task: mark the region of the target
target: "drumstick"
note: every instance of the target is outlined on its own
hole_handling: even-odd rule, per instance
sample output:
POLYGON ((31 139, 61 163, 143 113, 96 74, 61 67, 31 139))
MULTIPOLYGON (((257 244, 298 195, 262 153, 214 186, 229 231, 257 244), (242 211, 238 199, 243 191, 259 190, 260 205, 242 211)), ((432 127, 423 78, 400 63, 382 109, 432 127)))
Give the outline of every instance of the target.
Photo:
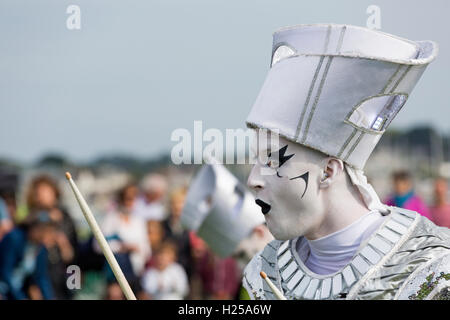
POLYGON ((276 297, 279 299, 277 300, 287 300, 284 296, 280 291, 272 282, 267 276, 267 275, 264 271, 260 271, 260 276, 264 279, 271 289, 276 297))
POLYGON ((111 268, 125 296, 129 300, 137 300, 117 261, 96 221, 94 216, 91 211, 88 205, 72 178, 70 173, 66 171, 66 177, 70 185, 82 211, 84 216, 88 223, 93 233, 101 248, 103 253, 111 268))

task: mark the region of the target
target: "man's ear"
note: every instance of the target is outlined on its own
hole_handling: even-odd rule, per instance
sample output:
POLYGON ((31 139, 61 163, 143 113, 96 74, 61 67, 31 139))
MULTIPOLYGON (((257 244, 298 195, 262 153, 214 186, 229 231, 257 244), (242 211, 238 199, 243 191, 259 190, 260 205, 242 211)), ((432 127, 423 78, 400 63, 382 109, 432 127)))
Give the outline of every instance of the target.
POLYGON ((323 174, 320 181, 319 186, 321 188, 327 188, 339 178, 341 174, 344 170, 344 165, 343 161, 335 158, 328 158, 326 161, 325 167, 323 171, 323 174))

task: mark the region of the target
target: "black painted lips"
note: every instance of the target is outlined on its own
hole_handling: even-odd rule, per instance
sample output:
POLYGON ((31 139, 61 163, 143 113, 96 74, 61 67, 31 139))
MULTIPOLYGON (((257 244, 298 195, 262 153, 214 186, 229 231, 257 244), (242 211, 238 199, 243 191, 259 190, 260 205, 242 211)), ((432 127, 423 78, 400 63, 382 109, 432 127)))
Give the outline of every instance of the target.
POLYGON ((255 202, 257 205, 261 207, 261 210, 264 215, 268 213, 270 211, 271 207, 269 204, 259 199, 256 199, 255 202))

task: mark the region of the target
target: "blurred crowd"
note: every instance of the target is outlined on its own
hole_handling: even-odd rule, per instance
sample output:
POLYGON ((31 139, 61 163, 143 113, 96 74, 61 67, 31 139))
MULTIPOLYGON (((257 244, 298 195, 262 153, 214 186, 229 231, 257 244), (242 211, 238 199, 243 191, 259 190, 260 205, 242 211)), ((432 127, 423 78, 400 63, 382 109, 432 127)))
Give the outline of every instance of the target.
MULTIPOLYGON (((109 210, 101 221, 100 226, 120 266, 138 299, 243 299, 241 284, 242 267, 235 257, 220 258, 209 249, 206 243, 195 234, 184 229, 180 221, 188 186, 170 189, 166 176, 152 172, 137 182, 127 183, 110 200, 109 210)), ((57 183, 48 175, 40 174, 34 176, 26 187, 26 216, 19 219, 17 213, 17 196, 15 188, 0 188, 0 299, 81 299, 85 298, 108 299, 124 299, 122 292, 97 243, 92 236, 81 239, 72 215, 65 207, 57 183), (69 278, 77 275, 67 271, 70 265, 79 266, 81 288, 68 287, 69 278)), ((392 176, 392 194, 384 201, 388 204, 414 210, 441 226, 450 227, 450 206, 447 180, 441 177, 434 180, 434 200, 427 204, 415 191, 413 180, 408 171, 397 171, 392 176)))
MULTIPOLYGON (((218 258, 202 240, 193 233, 183 229, 180 219, 187 191, 185 186, 170 191, 166 178, 159 174, 149 174, 138 183, 130 183, 121 188, 110 202, 110 208, 101 221, 100 226, 125 276, 138 299, 238 299, 241 282, 241 272, 234 258, 218 258)), ((36 175, 27 188, 26 202, 27 216, 17 223, 16 195, 9 189, 0 192, 0 299, 76 299, 81 298, 124 299, 122 292, 96 240, 91 236, 81 241, 78 236, 75 222, 62 203, 57 183, 49 175, 36 175), (81 290, 73 290, 67 283, 72 274, 66 271, 71 264, 81 269, 81 290)))

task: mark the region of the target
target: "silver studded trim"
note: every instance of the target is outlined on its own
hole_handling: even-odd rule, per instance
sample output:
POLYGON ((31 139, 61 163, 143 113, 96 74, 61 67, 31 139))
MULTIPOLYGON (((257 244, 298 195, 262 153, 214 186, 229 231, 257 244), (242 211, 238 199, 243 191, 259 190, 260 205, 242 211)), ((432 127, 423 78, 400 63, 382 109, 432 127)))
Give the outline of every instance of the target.
POLYGON ((352 286, 358 282, 371 268, 381 261, 382 257, 389 253, 396 244, 409 229, 413 224, 417 217, 417 213, 399 208, 391 208, 391 214, 386 221, 369 239, 366 244, 356 254, 349 264, 336 273, 325 276, 312 273, 303 263, 299 258, 296 252, 296 247, 297 239, 293 240, 288 240, 281 243, 277 250, 277 255, 278 277, 285 295, 289 299, 343 299, 350 290, 352 286))

